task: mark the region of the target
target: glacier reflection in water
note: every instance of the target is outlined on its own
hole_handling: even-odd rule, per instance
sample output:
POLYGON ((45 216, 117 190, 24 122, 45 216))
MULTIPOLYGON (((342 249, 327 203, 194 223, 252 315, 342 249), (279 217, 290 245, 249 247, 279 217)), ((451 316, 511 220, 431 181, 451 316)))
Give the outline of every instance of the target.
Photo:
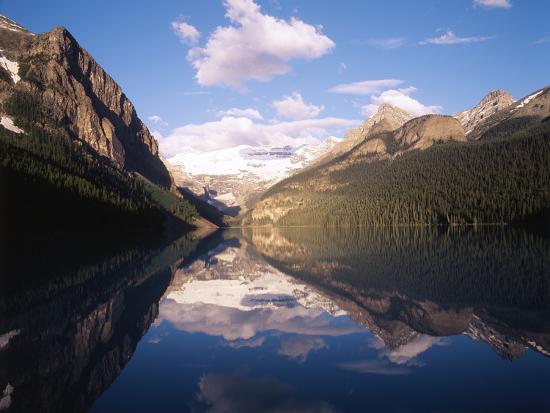
POLYGON ((160 301, 158 317, 138 348, 134 357, 117 382, 95 405, 93 411, 108 411, 115 406, 129 411, 172 410, 176 402, 181 411, 234 412, 337 411, 542 411, 550 409, 546 386, 550 378, 549 239, 509 228, 458 229, 454 230, 420 229, 369 230, 351 229, 287 229, 253 229, 225 232, 220 243, 205 251, 198 259, 175 270, 170 285, 160 301), (135 396, 135 387, 147 389, 145 397, 135 396))
POLYGON ((392 229, 270 229, 264 228, 221 231, 199 242, 190 236, 152 251, 133 249, 78 269, 77 273, 20 285, 0 293, 0 411, 91 412, 354 412, 359 411, 528 412, 550 411, 548 388, 550 376, 550 242, 549 238, 509 227, 451 229, 402 228, 392 229))

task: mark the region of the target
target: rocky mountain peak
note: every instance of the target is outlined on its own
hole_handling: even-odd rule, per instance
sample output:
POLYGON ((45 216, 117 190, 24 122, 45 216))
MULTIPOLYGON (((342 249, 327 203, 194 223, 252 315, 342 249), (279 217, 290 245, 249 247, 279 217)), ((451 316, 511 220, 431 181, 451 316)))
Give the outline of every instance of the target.
POLYGON ((478 124, 487 118, 511 105, 515 101, 511 94, 501 89, 497 89, 488 93, 477 105, 454 116, 465 129, 467 135, 475 129, 478 124))
MULTIPOLYGON (((384 121, 386 131, 394 131, 413 118, 410 114, 403 110, 390 104, 384 103, 378 108, 377 112, 365 120, 362 125, 349 131, 346 135, 344 139, 350 145, 350 149, 365 140, 373 128, 382 121, 384 121)), ((381 132, 379 128, 377 128, 377 132, 381 132)))
POLYGON ((4 15, 0 14, 0 29, 27 34, 32 34, 31 32, 13 20, 4 15))
POLYGON ((490 92, 481 100, 480 104, 484 104, 489 102, 493 102, 495 100, 503 99, 507 99, 513 102, 513 98, 511 94, 501 89, 497 89, 490 92))
POLYGON ((65 27, 59 26, 48 32, 34 36, 25 36, 28 32, 22 26, 3 16, 0 20, 0 50, 0 58, 7 68, 17 68, 18 76, 11 84, 0 84, 0 103, 23 95, 42 108, 47 108, 47 116, 52 124, 59 125, 72 139, 85 143, 100 155, 108 158, 120 167, 139 173, 158 185, 167 188, 174 185, 170 175, 159 157, 157 142, 137 115, 136 110, 121 88, 77 41, 65 27))

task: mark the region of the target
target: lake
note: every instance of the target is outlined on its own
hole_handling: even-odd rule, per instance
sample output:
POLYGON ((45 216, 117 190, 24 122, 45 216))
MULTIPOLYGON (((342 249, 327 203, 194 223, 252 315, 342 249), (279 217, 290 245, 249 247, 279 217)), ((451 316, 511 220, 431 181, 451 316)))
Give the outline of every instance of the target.
POLYGON ((550 412, 550 238, 535 232, 499 226, 494 227, 408 228, 263 228, 222 230, 200 240, 187 235, 171 243, 114 250, 103 254, 80 254, 60 250, 38 260, 23 259, 2 274, 3 286, 0 301, 0 412, 13 412, 483 412, 550 412))

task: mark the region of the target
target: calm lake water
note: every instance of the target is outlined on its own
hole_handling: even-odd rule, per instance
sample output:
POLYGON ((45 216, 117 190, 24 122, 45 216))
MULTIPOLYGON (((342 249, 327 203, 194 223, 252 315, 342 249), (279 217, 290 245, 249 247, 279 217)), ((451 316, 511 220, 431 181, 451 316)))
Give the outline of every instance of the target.
POLYGON ((505 227, 447 229, 264 229, 223 231, 199 241, 187 236, 170 245, 118 251, 107 256, 78 259, 68 254, 51 259, 52 268, 43 276, 34 268, 28 282, 21 275, 3 274, 5 285, 0 301, 0 412, 11 412, 271 412, 550 412, 550 239, 538 234, 505 227))

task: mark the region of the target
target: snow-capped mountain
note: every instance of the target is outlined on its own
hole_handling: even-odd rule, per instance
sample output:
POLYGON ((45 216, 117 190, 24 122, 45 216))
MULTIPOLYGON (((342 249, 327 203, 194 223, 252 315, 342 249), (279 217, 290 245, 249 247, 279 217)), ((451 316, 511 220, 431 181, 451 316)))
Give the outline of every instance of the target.
POLYGON ((515 101, 511 94, 500 89, 497 89, 487 94, 477 105, 470 109, 464 111, 455 115, 456 118, 464 128, 466 135, 473 131, 479 123, 486 119, 497 112, 511 105, 515 101))
POLYGON ((339 142, 338 138, 330 137, 316 145, 302 145, 297 147, 285 146, 281 147, 241 145, 235 147, 202 153, 181 153, 169 159, 170 169, 178 186, 185 186, 226 212, 237 207, 244 209, 249 201, 272 185, 308 165, 314 160, 327 152, 339 142))

